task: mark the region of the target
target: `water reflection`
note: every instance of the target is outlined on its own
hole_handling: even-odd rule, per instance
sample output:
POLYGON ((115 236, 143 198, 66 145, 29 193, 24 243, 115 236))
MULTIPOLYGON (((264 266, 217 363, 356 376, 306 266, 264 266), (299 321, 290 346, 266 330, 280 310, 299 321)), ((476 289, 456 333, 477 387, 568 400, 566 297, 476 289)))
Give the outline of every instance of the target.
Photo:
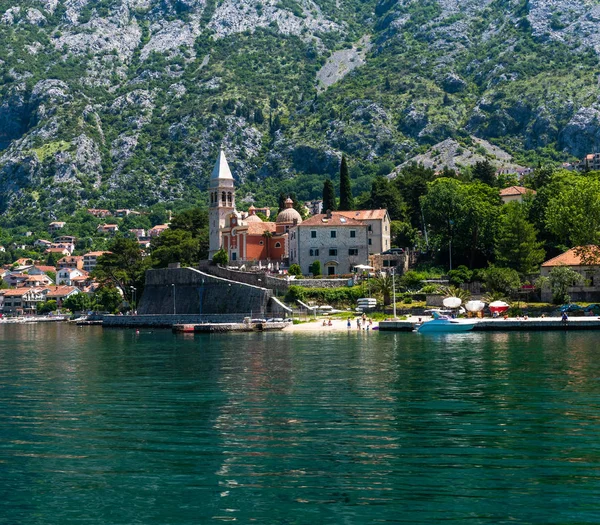
POLYGON ((7 523, 80 523, 83 508, 89 523, 191 523, 219 521, 274 523, 355 523, 388 522, 433 523, 444 520, 477 523, 565 523, 598 521, 592 503, 600 492, 598 450, 600 373, 593 333, 467 334, 429 338, 415 334, 353 333, 306 335, 258 334, 175 336, 165 331, 107 331, 58 326, 5 327, 0 345, 0 514, 7 523))

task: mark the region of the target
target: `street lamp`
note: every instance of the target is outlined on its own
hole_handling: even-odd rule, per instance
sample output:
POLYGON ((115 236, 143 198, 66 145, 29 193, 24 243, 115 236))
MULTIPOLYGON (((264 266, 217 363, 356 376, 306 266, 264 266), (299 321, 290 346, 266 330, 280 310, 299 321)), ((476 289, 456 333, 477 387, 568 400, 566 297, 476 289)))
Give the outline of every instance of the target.
POLYGON ((132 286, 130 286, 130 288, 132 292, 132 297, 133 309, 135 313, 136 307, 136 287, 132 286))
POLYGON ((173 315, 176 315, 176 293, 175 284, 172 284, 173 298, 173 315))
POLYGON ((391 270, 392 279, 393 293, 393 313, 394 319, 395 321, 397 317, 396 313, 396 304, 395 283, 395 267, 392 267, 391 270))

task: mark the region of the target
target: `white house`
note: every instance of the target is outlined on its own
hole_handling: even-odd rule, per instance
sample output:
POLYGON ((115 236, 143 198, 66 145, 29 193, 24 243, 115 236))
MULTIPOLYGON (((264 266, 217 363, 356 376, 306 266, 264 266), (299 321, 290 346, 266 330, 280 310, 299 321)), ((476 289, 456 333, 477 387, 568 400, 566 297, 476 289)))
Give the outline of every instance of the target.
POLYGON ((81 269, 75 268, 62 268, 57 272, 56 285, 62 285, 73 286, 73 279, 79 277, 87 277, 89 273, 81 269))

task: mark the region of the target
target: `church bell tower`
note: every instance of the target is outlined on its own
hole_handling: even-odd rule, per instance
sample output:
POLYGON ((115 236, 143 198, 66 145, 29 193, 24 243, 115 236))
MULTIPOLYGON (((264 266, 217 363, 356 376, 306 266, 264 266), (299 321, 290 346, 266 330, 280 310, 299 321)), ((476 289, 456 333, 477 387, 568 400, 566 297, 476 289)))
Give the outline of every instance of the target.
POLYGON ((235 211, 235 195, 234 180, 223 151, 221 150, 215 165, 211 176, 209 188, 210 196, 209 223, 209 260, 222 246, 222 242, 221 229, 226 226, 228 216, 235 211))

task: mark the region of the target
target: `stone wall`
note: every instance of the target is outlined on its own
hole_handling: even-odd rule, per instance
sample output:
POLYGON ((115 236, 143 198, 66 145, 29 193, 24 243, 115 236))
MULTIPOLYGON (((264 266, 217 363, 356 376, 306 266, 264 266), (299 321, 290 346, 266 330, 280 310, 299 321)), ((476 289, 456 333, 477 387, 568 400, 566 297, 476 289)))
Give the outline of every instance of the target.
POLYGON ((114 328, 156 327, 157 328, 169 328, 177 324, 225 323, 237 323, 242 322, 245 316, 243 314, 221 315, 187 315, 183 314, 171 315, 166 314, 162 315, 133 315, 129 316, 107 315, 103 316, 103 327, 114 328))
POLYGON ((272 292, 268 289, 229 280, 190 268, 170 268, 164 269, 148 270, 146 274, 146 283, 144 293, 140 301, 138 312, 143 315, 205 315, 209 314, 218 315, 230 314, 247 315, 251 312, 254 317, 264 317, 268 311, 268 305, 272 292))

